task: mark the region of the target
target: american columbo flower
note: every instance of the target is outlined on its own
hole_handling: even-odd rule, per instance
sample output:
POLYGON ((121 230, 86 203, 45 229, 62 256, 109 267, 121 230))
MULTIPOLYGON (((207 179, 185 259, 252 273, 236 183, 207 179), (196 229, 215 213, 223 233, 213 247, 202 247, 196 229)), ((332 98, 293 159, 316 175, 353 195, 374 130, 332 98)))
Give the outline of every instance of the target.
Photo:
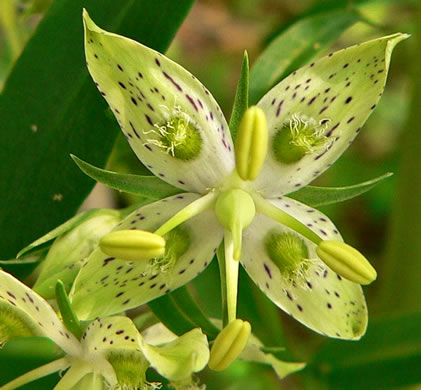
POLYGON ((149 345, 129 318, 119 316, 97 319, 91 322, 78 340, 63 324, 54 310, 42 297, 6 272, 0 270, 0 345, 15 337, 40 336, 48 337, 62 349, 65 355, 58 359, 31 371, 0 387, 1 390, 12 390, 32 381, 55 372, 67 370, 54 390, 62 390, 94 388, 103 389, 109 388, 118 389, 155 389, 157 384, 148 383, 146 379, 146 371, 149 366, 153 367, 164 377, 175 382, 191 383, 191 374, 204 368, 209 358, 209 351, 206 336, 197 328, 167 343, 163 339, 159 346, 149 345))
MULTIPOLYGON (((84 318, 120 312, 147 302, 188 282, 206 268, 224 237, 227 281, 228 317, 231 322, 236 316, 238 262, 242 264, 251 278, 274 303, 306 326, 327 336, 348 339, 358 339, 364 334, 367 323, 367 310, 360 283, 370 283, 377 275, 363 256, 345 244, 332 222, 320 212, 285 196, 314 180, 338 158, 354 139, 382 95, 392 50, 406 35, 396 34, 374 40, 333 53, 294 72, 266 94, 257 105, 246 112, 240 126, 235 150, 227 123, 219 107, 207 89, 190 73, 161 54, 129 39, 105 31, 96 26, 85 12, 84 16, 87 63, 90 73, 115 115, 130 145, 141 161, 157 176, 186 192, 140 208, 127 217, 115 230, 145 230, 166 238, 165 254, 148 261, 138 261, 122 252, 116 257, 95 251, 77 277, 71 294, 75 310, 84 318)), ((107 243, 101 247, 107 253, 107 243)))

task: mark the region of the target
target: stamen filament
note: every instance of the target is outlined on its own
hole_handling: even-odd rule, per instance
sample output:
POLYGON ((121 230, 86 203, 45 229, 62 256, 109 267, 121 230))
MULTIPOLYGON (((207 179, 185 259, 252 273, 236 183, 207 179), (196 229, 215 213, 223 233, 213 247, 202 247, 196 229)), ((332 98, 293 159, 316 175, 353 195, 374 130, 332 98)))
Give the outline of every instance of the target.
POLYGON ((236 319, 237 300, 238 282, 239 261, 234 259, 234 242, 232 234, 229 229, 225 229, 224 234, 225 256, 225 261, 226 281, 227 305, 228 323, 236 319))
POLYGON ((319 245, 322 240, 320 237, 305 225, 293 217, 277 207, 273 205, 259 195, 253 193, 253 199, 255 203, 257 212, 258 212, 286 226, 300 234, 308 239, 317 245, 319 245))
POLYGON ((28 372, 6 384, 1 387, 0 386, 0 390, 13 390, 33 381, 41 378, 56 372, 62 370, 66 369, 70 364, 68 360, 64 357, 44 365, 28 372))
POLYGON ((158 235, 163 236, 176 227, 184 222, 201 213, 211 208, 216 200, 216 192, 212 191, 207 194, 193 202, 188 205, 177 213, 159 228, 153 233, 158 235))

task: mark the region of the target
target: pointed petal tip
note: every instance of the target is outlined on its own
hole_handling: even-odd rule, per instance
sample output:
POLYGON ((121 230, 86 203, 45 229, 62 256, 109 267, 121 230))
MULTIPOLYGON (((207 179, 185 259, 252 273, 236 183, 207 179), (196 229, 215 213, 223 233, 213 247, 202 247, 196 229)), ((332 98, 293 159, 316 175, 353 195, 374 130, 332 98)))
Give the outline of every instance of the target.
POLYGON ((97 33, 101 33, 105 31, 100 28, 99 28, 91 18, 87 10, 84 8, 82 13, 83 25, 84 23, 85 36, 86 38, 86 32, 88 31, 97 33))

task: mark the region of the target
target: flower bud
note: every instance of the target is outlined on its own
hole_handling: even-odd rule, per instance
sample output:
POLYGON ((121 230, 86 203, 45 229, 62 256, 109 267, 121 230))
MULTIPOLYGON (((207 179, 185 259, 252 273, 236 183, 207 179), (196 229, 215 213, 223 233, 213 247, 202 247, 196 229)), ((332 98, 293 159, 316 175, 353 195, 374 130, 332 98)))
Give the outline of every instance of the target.
POLYGON ((235 146, 236 168, 239 175, 243 180, 254 180, 258 175, 265 159, 267 151, 268 141, 268 131, 266 117, 263 110, 256 106, 251 106, 245 113, 241 121, 239 126, 237 142, 235 146))
POLYGON ((251 327, 249 322, 237 319, 228 324, 218 335, 215 340, 211 350, 209 362, 208 364, 210 368, 216 371, 220 371, 225 369, 230 366, 233 361, 238 357, 245 347, 249 338, 251 331, 251 327))
POLYGON ((334 271, 345 278, 359 284, 368 284, 375 280, 377 276, 377 274, 375 270, 364 256, 354 248, 342 242, 327 240, 320 243, 316 250, 317 254, 323 262, 329 266, 334 271))
POLYGON ((150 232, 138 230, 122 230, 109 233, 100 240, 100 249, 106 254, 121 259, 133 261, 149 260, 150 259, 163 256, 165 252, 165 239, 158 235, 150 232))
POLYGON ((65 286, 66 291, 69 290, 74 280, 82 265, 83 260, 87 258, 97 247, 100 238, 111 231, 121 220, 119 211, 105 209, 98 210, 88 217, 75 227, 56 238, 49 251, 46 258, 42 263, 41 271, 33 289, 47 299, 53 299, 55 296, 55 291, 56 283, 58 279, 62 280, 65 286))

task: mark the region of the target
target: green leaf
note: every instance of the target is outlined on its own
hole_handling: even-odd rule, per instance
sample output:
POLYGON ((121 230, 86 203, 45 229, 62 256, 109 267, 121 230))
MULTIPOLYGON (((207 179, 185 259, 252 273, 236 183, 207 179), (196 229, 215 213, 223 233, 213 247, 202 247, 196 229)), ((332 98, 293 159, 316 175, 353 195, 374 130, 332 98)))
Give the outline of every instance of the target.
POLYGON ((55 292, 56 290, 56 298, 64 324, 73 334, 78 339, 80 339, 83 333, 81 327, 80 322, 75 313, 73 312, 70 301, 67 295, 64 284, 61 280, 57 280, 56 287, 55 292))
POLYGON ((117 123, 113 124, 105 114, 105 105, 88 74, 85 62, 83 46, 82 7, 88 8, 99 23, 110 30, 126 35, 160 51, 165 51, 194 0, 162 0, 158 1, 140 0, 56 0, 51 6, 14 66, 0 97, 0 121, 2 125, 0 144, 5 145, 0 156, 0 178, 5 187, 0 193, 0 203, 7 206, 0 209, 0 229, 2 236, 0 251, 4 257, 13 257, 18 250, 72 216, 95 184, 80 173, 69 157, 70 153, 78 154, 100 166, 105 163, 119 130, 117 123))
MULTIPOLYGON (((0 365, 1 369, 0 382, 0 386, 38 367, 65 356, 62 351, 53 341, 46 337, 23 337, 10 340, 0 351, 0 365)), ((58 373, 42 378, 21 389, 52 389, 59 379, 58 373)))
POLYGON ((421 214, 421 182, 419 178, 419 168, 421 164, 421 134, 419 130, 419 122, 421 95, 421 74, 417 65, 421 62, 421 13, 418 7, 414 40, 410 55, 406 57, 405 63, 411 66, 411 76, 408 80, 412 90, 409 105, 408 117, 402 132, 402 137, 399 143, 400 151, 399 175, 397 179, 395 196, 390 220, 391 224, 387 241, 387 251, 382 260, 382 274, 381 285, 377 287, 379 292, 377 296, 379 305, 383 312, 390 313, 398 313, 414 311, 421 312, 421 274, 420 270, 421 236, 421 226, 420 222, 421 214))
POLYGON ((271 87, 284 78, 290 73, 304 64, 308 62, 318 53, 329 44, 337 39, 342 32, 359 20, 358 14, 351 10, 345 10, 343 9, 319 14, 300 20, 274 39, 256 61, 251 70, 250 77, 250 86, 249 99, 251 104, 255 104, 271 87))
POLYGON ((394 388, 406 385, 418 384, 421 380, 421 334, 419 330, 421 326, 421 313, 400 316, 379 320, 372 320, 365 336, 357 343, 347 343, 331 340, 324 345, 311 363, 311 367, 317 376, 327 382, 332 389, 357 389, 361 390, 368 389, 379 389, 394 388))
MULTIPOLYGON (((92 217, 96 214, 104 214, 107 212, 105 210, 97 209, 92 209, 85 212, 78 214, 64 223, 60 225, 56 228, 49 232, 21 250, 20 250, 16 258, 20 258, 35 248, 39 247, 75 228, 84 222, 92 217)), ((110 210, 109 213, 111 215, 115 214, 119 215, 117 211, 110 210)))
POLYGON ((195 328, 194 323, 189 320, 176 304, 172 298, 171 299, 171 294, 166 294, 148 303, 149 307, 159 320, 170 330, 177 335, 180 336, 189 331, 195 328))
POLYGON ((240 78, 237 87, 231 116, 229 126, 233 140, 235 141, 238 128, 242 118, 244 114, 248 107, 249 80, 249 63, 248 54, 246 50, 244 53, 242 65, 240 78))
POLYGON ((321 187, 307 186, 293 193, 288 195, 289 197, 304 203, 310 206, 315 207, 341 202, 358 196, 370 190, 385 179, 393 175, 393 173, 387 173, 374 179, 354 185, 342 187, 321 187))
POLYGON ((184 313, 186 317, 198 327, 202 329, 212 340, 219 334, 220 329, 215 326, 203 312, 188 290, 186 286, 182 286, 171 294, 171 297, 180 310, 184 313))
POLYGON ((34 270, 40 263, 44 258, 46 253, 45 249, 40 251, 33 254, 29 257, 24 259, 20 259, 0 260, 0 268, 9 273, 13 274, 17 279, 23 280, 31 274, 34 270))
POLYGON ((183 191, 167 183, 155 176, 142 176, 130 174, 123 174, 102 169, 94 166, 73 155, 71 156, 80 169, 87 175, 93 179, 114 189, 121 191, 154 199, 160 199, 183 192, 183 191))

